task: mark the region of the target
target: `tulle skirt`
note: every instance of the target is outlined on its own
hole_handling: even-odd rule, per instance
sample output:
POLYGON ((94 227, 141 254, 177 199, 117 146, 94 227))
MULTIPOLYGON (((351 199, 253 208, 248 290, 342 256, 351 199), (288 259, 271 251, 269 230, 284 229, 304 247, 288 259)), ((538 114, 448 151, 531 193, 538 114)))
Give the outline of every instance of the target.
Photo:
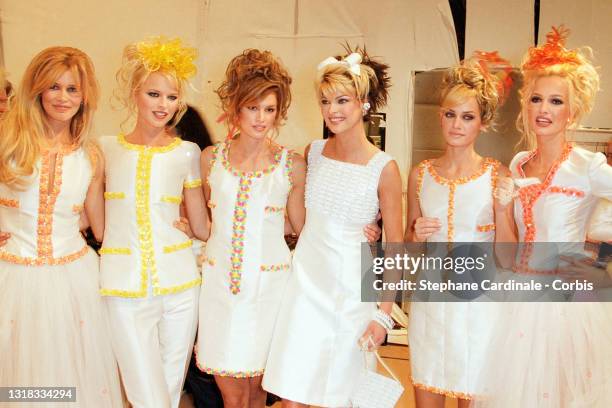
POLYGON ((508 303, 501 305, 502 315, 495 330, 488 355, 488 361, 480 380, 485 393, 475 402, 474 407, 509 408, 523 407, 546 408, 607 408, 612 407, 612 303, 508 303))
MULTIPOLYGON (((118 371, 110 340, 107 317, 99 292, 98 256, 91 249, 85 256, 71 263, 55 266, 23 266, 0 261, 0 348, 2 355, 0 362, 0 386, 41 387, 76 387, 76 403, 48 403, 53 407, 123 407, 118 371)), ((10 403, 6 406, 33 406, 32 402, 18 404, 10 403)), ((44 403, 35 403, 37 407, 48 406, 44 403)))

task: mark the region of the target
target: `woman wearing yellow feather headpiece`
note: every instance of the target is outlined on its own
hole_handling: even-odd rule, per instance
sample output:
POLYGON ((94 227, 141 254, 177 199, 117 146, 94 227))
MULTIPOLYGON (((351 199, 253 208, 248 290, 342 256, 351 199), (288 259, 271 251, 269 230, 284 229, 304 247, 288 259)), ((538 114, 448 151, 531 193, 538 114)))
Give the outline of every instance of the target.
POLYGON ((201 280, 188 236, 174 227, 174 221, 179 218, 179 206, 184 203, 192 231, 198 239, 205 240, 209 233, 208 218, 204 204, 199 166, 200 150, 196 144, 174 137, 171 131, 186 109, 185 94, 188 79, 195 74, 195 50, 182 44, 180 40, 158 37, 128 45, 124 50, 123 63, 117 74, 118 87, 114 97, 128 110, 129 118, 135 116, 135 126, 130 133, 100 138, 100 143, 106 158, 106 181, 105 202, 106 224, 104 241, 101 250, 101 291, 106 300, 113 329, 113 343, 128 398, 133 407, 178 407, 187 364, 190 357, 196 331, 199 287, 201 280))

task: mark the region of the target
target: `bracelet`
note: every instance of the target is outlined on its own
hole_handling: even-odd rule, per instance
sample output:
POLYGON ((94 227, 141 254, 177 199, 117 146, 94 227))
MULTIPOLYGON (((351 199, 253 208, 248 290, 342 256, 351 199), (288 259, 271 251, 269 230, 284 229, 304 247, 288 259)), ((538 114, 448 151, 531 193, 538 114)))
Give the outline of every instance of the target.
POLYGON ((390 315, 379 309, 378 309, 374 315, 373 320, 380 324, 380 325, 388 331, 393 329, 395 325, 395 323, 393 319, 390 315))

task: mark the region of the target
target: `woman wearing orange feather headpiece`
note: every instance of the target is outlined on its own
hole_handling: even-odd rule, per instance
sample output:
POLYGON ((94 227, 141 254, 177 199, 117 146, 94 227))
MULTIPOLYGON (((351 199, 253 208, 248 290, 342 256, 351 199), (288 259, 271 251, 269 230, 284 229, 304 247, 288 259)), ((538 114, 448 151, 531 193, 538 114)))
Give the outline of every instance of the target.
MULTIPOLYGON (((612 199, 612 170, 601 153, 595 153, 570 145, 568 135, 591 109, 599 82, 597 71, 581 50, 569 50, 564 47, 567 31, 560 27, 549 32, 545 45, 529 49, 522 65, 524 83, 520 92, 522 109, 517 124, 528 147, 534 150, 517 153, 510 166, 512 177, 498 182, 498 194, 507 205, 513 202, 519 239, 524 245, 518 252, 514 268, 514 280, 543 279, 552 289, 563 284, 582 283, 586 293, 573 294, 573 299, 598 300, 590 286, 596 289, 610 280, 605 270, 594 268, 584 249, 587 223, 599 198, 612 199)), ((612 407, 612 315, 609 303, 586 302, 576 303, 553 303, 562 300, 558 291, 551 290, 535 302, 509 304, 505 319, 501 319, 491 346, 491 367, 484 372, 485 394, 477 406, 490 407, 612 407)))

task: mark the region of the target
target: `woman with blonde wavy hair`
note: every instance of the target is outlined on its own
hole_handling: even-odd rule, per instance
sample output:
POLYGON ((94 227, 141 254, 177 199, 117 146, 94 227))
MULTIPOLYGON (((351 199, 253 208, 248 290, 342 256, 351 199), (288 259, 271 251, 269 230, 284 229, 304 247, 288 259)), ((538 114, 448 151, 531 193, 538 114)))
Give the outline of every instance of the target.
POLYGON ((97 255, 85 242, 79 231, 80 213, 84 211, 92 222, 91 226, 96 237, 101 238, 104 230, 103 191, 103 160, 96 147, 88 140, 92 117, 97 105, 98 88, 91 59, 80 50, 68 47, 51 47, 40 52, 28 65, 11 109, 0 123, 0 229, 9 236, 0 253, 0 347, 4 352, 0 367, 0 386, 31 386, 76 387, 74 398, 78 406, 117 407, 122 405, 117 368, 111 346, 106 315, 98 292, 99 272, 97 255))
POLYGON ((130 133, 101 137, 100 143, 106 159, 105 175, 106 181, 105 202, 106 224, 104 239, 101 250, 101 293, 105 298, 113 328, 113 344, 128 399, 134 408, 178 407, 186 371, 192 350, 197 322, 198 298, 201 280, 190 238, 174 226, 183 202, 193 234, 200 240, 207 240, 209 225, 202 193, 199 160, 201 151, 197 145, 174 136, 172 129, 186 109, 185 94, 188 79, 195 74, 195 50, 184 45, 180 40, 155 37, 125 46, 122 65, 117 74, 118 87, 115 95, 128 112, 128 118, 135 118, 135 125, 130 133))
MULTIPOLYGON (((514 241, 512 213, 495 202, 493 193, 499 175, 509 175, 508 170, 497 160, 480 156, 475 150, 475 143, 481 132, 493 126, 497 111, 511 82, 509 77, 510 65, 495 53, 478 52, 471 58, 445 72, 440 101, 440 124, 446 147, 442 157, 425 160, 414 167, 409 178, 407 224, 405 238, 406 242, 447 242, 450 247, 456 242, 473 242, 514 241)), ((491 322, 496 316, 495 305, 481 303, 474 299, 456 298, 456 302, 446 302, 441 297, 437 303, 433 294, 429 294, 429 298, 418 299, 411 304, 409 331, 409 341, 411 358, 411 372, 417 407, 444 407, 445 397, 458 397, 460 408, 469 406, 471 398, 478 392, 478 375, 484 364, 487 343, 491 332, 491 322)), ((440 270, 423 272, 430 281, 438 281, 440 270)), ((439 246, 444 249, 440 256, 445 258, 447 246, 439 246)))
MULTIPOLYGON (((584 50, 564 48, 568 30, 553 27, 544 44, 528 49, 521 67, 524 80, 520 93, 521 112, 517 122, 529 151, 518 152, 510 164, 511 178, 499 182, 500 197, 510 206, 513 201, 519 241, 525 243, 519 250, 514 268, 516 279, 550 279, 549 286, 557 284, 564 278, 570 283, 585 283, 590 278, 584 273, 593 262, 584 251, 584 243, 589 219, 599 198, 612 199, 612 170, 603 154, 591 152, 570 144, 568 136, 591 110, 599 87, 599 75, 584 50), (556 253, 572 257, 557 259, 556 253)), ((489 368, 482 373, 486 393, 477 406, 500 408, 509 407, 612 407, 612 322, 610 304, 595 302, 564 303, 540 302, 510 304, 508 314, 500 321, 493 338, 489 368)), ((607 277, 606 270, 600 269, 600 278, 607 277)))

